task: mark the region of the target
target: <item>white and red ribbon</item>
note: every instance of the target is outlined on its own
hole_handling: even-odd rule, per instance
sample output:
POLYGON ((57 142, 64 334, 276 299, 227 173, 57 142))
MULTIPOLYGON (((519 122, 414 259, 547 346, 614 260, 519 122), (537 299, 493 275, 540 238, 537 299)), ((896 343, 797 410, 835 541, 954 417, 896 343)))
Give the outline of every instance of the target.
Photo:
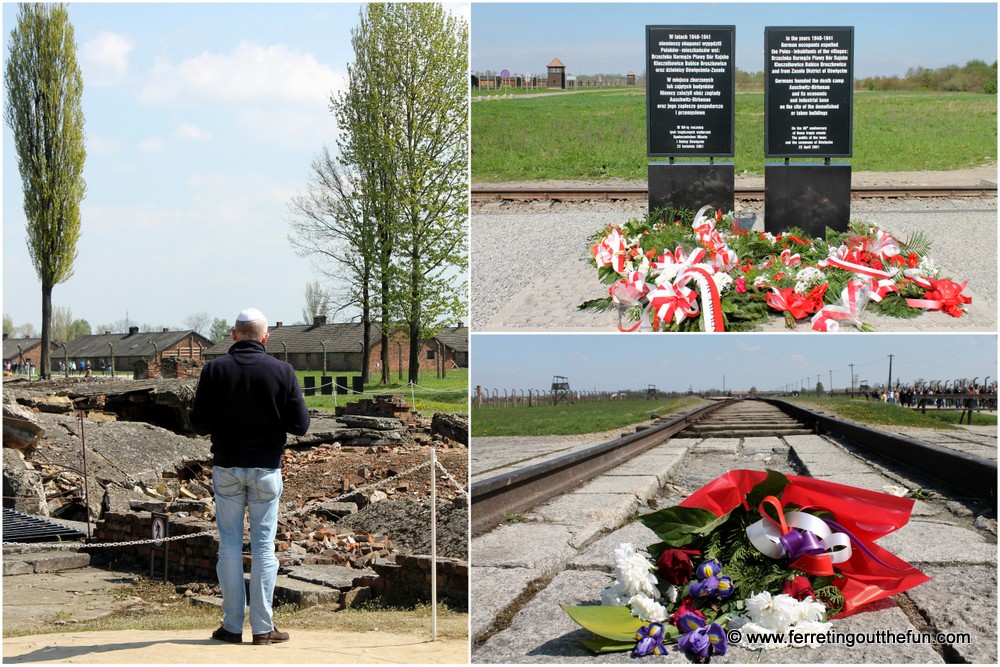
POLYGON ((852 279, 844 288, 838 303, 825 306, 814 314, 811 320, 813 330, 833 333, 839 330, 840 322, 850 322, 860 329, 861 325, 860 316, 872 294, 862 280, 852 279))

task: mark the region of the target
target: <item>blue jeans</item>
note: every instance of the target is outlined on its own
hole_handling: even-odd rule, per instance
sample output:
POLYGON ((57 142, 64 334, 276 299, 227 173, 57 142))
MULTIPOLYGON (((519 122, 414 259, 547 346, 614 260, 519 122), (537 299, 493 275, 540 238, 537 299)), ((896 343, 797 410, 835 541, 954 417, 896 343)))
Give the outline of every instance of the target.
POLYGON ((219 548, 217 572, 223 598, 223 628, 230 632, 242 633, 247 603, 242 556, 244 528, 244 509, 249 508, 250 536, 252 559, 249 587, 250 625, 253 635, 269 633, 274 627, 272 617, 272 600, 279 562, 274 554, 279 500, 283 486, 280 469, 240 468, 215 467, 213 471, 217 526, 219 533, 219 548))

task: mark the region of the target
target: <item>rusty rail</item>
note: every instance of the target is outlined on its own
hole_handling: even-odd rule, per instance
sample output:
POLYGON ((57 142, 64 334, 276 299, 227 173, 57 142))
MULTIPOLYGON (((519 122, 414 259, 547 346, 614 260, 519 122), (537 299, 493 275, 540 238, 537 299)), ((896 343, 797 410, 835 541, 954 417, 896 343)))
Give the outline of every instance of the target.
MULTIPOLYGON (((509 201, 575 202, 592 201, 612 202, 621 201, 648 201, 648 189, 644 187, 594 188, 511 187, 473 186, 471 193, 472 202, 509 201)), ((956 186, 916 186, 902 187, 864 186, 852 187, 851 193, 852 199, 881 198, 954 198, 996 196, 997 186, 956 186)), ((737 187, 734 193, 736 199, 764 200, 765 195, 764 187, 737 187)))
POLYGON ((561 494, 598 475, 658 445, 703 417, 732 402, 726 400, 694 409, 664 423, 549 461, 473 483, 471 487, 472 503, 472 534, 480 534, 496 526, 508 516, 525 511, 561 494))

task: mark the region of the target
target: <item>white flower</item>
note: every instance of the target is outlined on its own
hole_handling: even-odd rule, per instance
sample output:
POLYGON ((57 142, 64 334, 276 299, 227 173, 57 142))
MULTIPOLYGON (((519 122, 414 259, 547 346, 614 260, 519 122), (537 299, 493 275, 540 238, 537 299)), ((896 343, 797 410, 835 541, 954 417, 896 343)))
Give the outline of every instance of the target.
POLYGON ((766 231, 763 235, 768 241, 772 243, 772 244, 776 242, 776 238, 771 234, 767 232, 766 231))
POLYGON ((673 585, 669 585, 667 589, 664 594, 667 600, 671 603, 675 603, 679 597, 679 593, 677 587, 673 585))
POLYGON ((901 486, 891 485, 887 485, 883 487, 882 491, 887 494, 899 497, 905 497, 910 491, 906 488, 901 486))
POLYGON ((667 617, 667 611, 665 607, 646 595, 638 594, 632 597, 628 603, 634 615, 645 621, 656 622, 663 622, 667 617))
POLYGON ((758 289, 769 286, 769 279, 764 275, 758 275, 753 282, 753 286, 758 289))
POLYGON ((615 575, 623 590, 630 597, 636 594, 641 593, 657 600, 660 596, 655 575, 651 573, 652 565, 645 556, 637 552, 631 543, 623 543, 614 551, 615 575))
POLYGON ((826 612, 826 607, 823 603, 811 598, 807 598, 797 602, 799 617, 798 624, 820 622, 826 612))
POLYGON ((751 648, 776 648, 785 646, 792 641, 788 633, 793 630, 802 635, 813 635, 796 641, 795 645, 817 645, 815 635, 827 633, 833 625, 821 621, 826 611, 826 607, 823 603, 810 599, 799 601, 785 594, 773 595, 765 591, 745 599, 746 615, 742 617, 735 617, 730 620, 729 627, 742 629, 743 635, 742 644, 751 648), (785 642, 762 642, 763 637, 755 637, 755 641, 750 641, 749 634, 762 634, 772 633, 786 638, 785 642))
POLYGON ((746 601, 747 612, 753 622, 776 632, 782 632, 800 619, 798 610, 795 605, 798 601, 790 596, 782 594, 773 597, 769 592, 765 591, 749 597, 746 601))
POLYGON ((617 583, 611 587, 603 590, 601 594, 601 604, 604 606, 625 606, 628 602, 629 598, 622 588, 620 583, 617 583))
POLYGON ((826 280, 823 273, 818 269, 812 266, 803 268, 796 274, 796 283, 794 289, 795 293, 800 294, 805 294, 813 287, 824 283, 826 280))
POLYGON ((730 275, 721 271, 712 276, 720 293, 721 293, 732 286, 733 281, 730 275))

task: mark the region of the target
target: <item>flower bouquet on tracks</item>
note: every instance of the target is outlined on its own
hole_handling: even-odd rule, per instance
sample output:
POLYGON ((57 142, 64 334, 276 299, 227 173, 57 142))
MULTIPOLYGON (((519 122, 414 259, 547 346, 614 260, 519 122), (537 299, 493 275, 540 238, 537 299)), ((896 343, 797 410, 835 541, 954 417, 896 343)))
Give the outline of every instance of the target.
POLYGON ((671 644, 694 657, 705 658, 726 653, 731 640, 749 648, 818 645, 831 627, 830 619, 853 614, 866 604, 894 595, 930 580, 923 573, 873 542, 907 524, 914 500, 799 476, 786 476, 775 471, 733 470, 710 482, 678 505, 645 515, 638 519, 662 540, 648 548, 648 556, 625 543, 614 551, 615 583, 601 593, 601 605, 563 607, 573 620, 596 636, 581 642, 595 653, 630 651, 636 657, 664 654, 671 644))
POLYGON ((657 210, 644 218, 605 228, 590 239, 590 254, 601 282, 608 285, 609 296, 580 304, 579 309, 604 311, 618 308, 620 331, 735 331, 751 329, 767 320, 774 313, 782 313, 790 329, 808 317, 812 330, 832 332, 849 325, 862 331, 873 330, 863 319, 866 309, 888 316, 912 318, 927 310, 938 310, 959 318, 972 299, 962 293, 966 285, 941 276, 928 254, 930 244, 920 233, 903 242, 873 225, 854 222, 846 233, 828 231, 825 239, 812 239, 796 228, 777 235, 744 231, 732 215, 705 206, 696 213, 684 210, 657 210))

